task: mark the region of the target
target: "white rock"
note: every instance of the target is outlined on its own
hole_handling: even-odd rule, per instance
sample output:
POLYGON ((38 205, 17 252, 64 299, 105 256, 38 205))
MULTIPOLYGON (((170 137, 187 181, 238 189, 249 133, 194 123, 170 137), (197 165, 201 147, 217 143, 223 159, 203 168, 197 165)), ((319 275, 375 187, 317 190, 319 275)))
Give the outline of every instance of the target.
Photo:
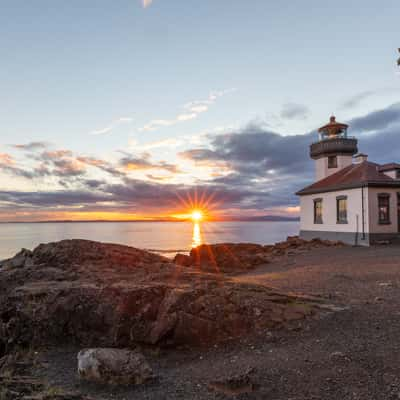
POLYGON ((78 361, 78 373, 80 378, 86 380, 100 383, 119 384, 142 384, 153 377, 152 370, 143 355, 137 351, 132 351, 125 349, 101 348, 95 348, 91 349, 86 349, 79 352, 77 357, 78 361))

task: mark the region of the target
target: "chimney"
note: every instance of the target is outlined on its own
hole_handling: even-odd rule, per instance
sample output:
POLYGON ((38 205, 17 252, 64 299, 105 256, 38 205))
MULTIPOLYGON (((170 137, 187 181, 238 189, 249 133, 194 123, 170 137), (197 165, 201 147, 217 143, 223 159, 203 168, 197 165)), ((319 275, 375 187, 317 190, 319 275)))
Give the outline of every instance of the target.
POLYGON ((368 155, 361 153, 354 155, 354 162, 355 164, 359 164, 368 160, 368 155))

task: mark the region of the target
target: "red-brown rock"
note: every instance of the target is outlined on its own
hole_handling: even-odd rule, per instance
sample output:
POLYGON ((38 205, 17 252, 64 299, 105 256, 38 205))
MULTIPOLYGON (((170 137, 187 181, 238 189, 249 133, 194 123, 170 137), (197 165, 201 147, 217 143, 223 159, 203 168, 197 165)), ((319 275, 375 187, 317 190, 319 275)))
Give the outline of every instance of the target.
MULTIPOLYGON (((165 258, 145 251, 129 247, 78 240, 68 240, 37 247, 29 256, 32 261, 21 267, 4 270, 0 274, 0 347, 4 352, 17 345, 40 344, 76 343, 82 346, 105 347, 131 347, 138 343, 169 345, 184 344, 201 345, 251 334, 263 329, 278 326, 292 318, 305 317, 315 312, 316 304, 306 299, 282 293, 278 293, 267 287, 251 284, 239 284, 219 275, 201 272, 196 268, 180 268, 165 258), (296 313, 291 315, 284 311, 296 305, 307 304, 303 309, 296 309, 296 313)), ((248 260, 248 250, 241 260, 248 260)), ((261 248, 255 245, 253 255, 261 248)), ((218 254, 221 260, 224 246, 218 254)))

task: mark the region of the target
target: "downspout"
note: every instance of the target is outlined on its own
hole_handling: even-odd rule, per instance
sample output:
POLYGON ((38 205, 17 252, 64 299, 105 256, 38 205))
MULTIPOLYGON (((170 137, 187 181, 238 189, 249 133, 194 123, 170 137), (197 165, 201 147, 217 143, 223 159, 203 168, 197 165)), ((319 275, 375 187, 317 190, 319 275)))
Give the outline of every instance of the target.
POLYGON ((366 239, 365 230, 365 212, 364 195, 364 186, 362 186, 362 240, 364 240, 366 239))

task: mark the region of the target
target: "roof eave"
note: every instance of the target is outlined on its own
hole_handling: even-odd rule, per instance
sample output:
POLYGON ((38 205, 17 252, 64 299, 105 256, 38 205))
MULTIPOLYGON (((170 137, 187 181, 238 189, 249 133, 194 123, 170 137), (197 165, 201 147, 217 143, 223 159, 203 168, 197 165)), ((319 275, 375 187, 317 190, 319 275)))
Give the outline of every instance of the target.
POLYGON ((349 189, 355 189, 365 187, 371 187, 394 188, 400 188, 400 181, 387 182, 371 181, 363 182, 344 185, 338 185, 327 187, 328 188, 309 189, 305 188, 295 193, 298 196, 331 192, 349 189))

